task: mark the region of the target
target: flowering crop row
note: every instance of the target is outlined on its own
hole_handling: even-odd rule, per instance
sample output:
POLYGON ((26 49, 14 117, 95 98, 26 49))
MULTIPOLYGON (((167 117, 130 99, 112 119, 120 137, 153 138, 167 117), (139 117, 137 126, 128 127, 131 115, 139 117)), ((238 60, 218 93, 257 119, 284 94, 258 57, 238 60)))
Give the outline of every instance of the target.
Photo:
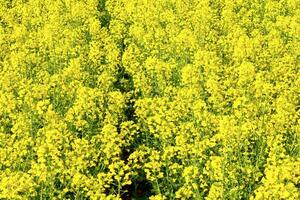
POLYGON ((300 2, 296 0, 93 0, 0 0, 0 199, 148 199, 152 200, 175 199, 250 199, 254 200, 275 199, 300 199, 300 2))

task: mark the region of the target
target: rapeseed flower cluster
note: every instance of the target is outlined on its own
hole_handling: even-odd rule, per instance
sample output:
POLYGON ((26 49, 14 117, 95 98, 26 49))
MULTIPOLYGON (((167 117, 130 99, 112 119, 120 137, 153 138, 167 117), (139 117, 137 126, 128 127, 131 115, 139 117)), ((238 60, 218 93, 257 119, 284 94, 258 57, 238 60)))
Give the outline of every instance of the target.
POLYGON ((300 199, 300 191, 300 1, 294 0, 155 0, 0 0, 0 199, 146 199, 155 200, 178 199, 300 199))

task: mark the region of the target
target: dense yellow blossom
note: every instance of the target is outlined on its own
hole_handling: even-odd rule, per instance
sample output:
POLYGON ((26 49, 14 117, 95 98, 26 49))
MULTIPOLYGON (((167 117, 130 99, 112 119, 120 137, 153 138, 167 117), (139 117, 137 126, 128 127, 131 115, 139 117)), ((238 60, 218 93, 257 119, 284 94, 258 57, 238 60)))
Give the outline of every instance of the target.
POLYGON ((181 199, 300 199, 300 0, 90 0, 0 0, 0 199, 148 199, 152 200, 181 199))

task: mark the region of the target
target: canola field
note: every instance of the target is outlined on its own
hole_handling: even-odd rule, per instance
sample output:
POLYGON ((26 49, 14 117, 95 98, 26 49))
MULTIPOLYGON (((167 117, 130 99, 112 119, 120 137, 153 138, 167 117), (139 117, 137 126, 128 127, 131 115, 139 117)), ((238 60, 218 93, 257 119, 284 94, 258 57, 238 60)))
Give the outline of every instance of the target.
POLYGON ((246 199, 253 200, 300 200, 300 0, 0 0, 0 200, 46 200, 50 199, 99 200, 173 200, 177 199, 188 200, 246 199))

